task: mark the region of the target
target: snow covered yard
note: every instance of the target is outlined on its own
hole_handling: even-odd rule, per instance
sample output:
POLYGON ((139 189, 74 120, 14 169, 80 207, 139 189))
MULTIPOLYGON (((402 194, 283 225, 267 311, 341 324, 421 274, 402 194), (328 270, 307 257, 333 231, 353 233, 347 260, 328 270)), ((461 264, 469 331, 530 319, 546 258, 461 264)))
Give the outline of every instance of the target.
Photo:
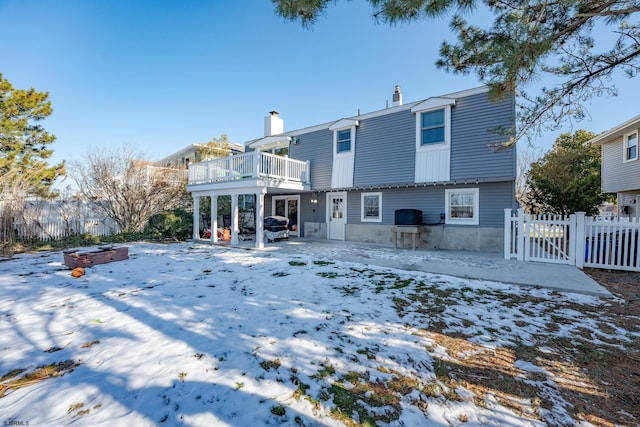
POLYGON ((260 251, 185 243, 167 245, 138 243, 129 245, 130 260, 92 267, 83 278, 73 279, 58 252, 21 255, 0 263, 0 418, 6 425, 152 426, 373 425, 415 426, 478 425, 538 426, 547 425, 596 425, 609 422, 639 423, 632 413, 612 414, 609 419, 595 412, 597 403, 607 397, 600 384, 581 367, 567 349, 580 345, 623 352, 640 338, 637 330, 621 329, 602 309, 617 302, 586 296, 345 262, 307 247, 296 251, 260 251))

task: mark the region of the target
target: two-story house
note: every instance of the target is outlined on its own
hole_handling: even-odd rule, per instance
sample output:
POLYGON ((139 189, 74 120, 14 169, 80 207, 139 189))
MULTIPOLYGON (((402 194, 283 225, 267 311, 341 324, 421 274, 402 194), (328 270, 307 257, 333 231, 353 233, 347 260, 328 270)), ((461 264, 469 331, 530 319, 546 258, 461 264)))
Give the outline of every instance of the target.
MULTIPOLYGON (((262 217, 273 215, 289 216, 293 236, 393 244, 393 230, 400 211, 426 229, 422 236, 427 247, 465 250, 502 251, 503 239, 504 208, 515 208, 516 149, 502 146, 515 124, 515 102, 512 97, 496 102, 489 101, 487 88, 483 87, 429 98, 405 104, 397 86, 391 107, 304 128, 285 132, 282 120, 275 111, 265 118, 265 137, 246 142, 247 153, 190 165, 188 189, 194 198, 194 210, 198 213, 200 197, 211 196, 211 212, 217 212, 217 196, 228 195, 232 197, 232 244, 238 241, 238 196, 249 194, 255 196, 256 220, 256 248, 264 245, 262 217), (287 148, 288 155, 282 157, 268 151, 287 148)), ((199 217, 194 214, 194 238, 199 238, 199 217)), ((218 226, 214 215, 212 227, 218 226)))
POLYGON ((640 115, 639 115, 601 134, 586 143, 601 146, 601 161, 601 188, 604 193, 617 193, 618 217, 625 217, 640 218, 640 211, 637 206, 640 202, 640 161, 638 155, 638 144, 640 124, 640 115))

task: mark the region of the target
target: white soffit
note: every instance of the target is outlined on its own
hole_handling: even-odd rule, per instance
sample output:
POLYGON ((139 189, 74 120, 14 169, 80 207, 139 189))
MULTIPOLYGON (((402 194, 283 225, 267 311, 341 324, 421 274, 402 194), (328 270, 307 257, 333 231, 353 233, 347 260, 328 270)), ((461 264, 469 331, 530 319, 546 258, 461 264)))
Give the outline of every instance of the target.
POLYGON ((281 136, 270 136, 259 139, 249 144, 249 147, 255 149, 265 149, 280 148, 287 147, 289 143, 291 138, 288 136, 281 136))
POLYGON ((342 119, 332 124, 329 128, 329 130, 333 131, 352 127, 356 126, 360 125, 359 124, 358 120, 348 119, 342 119))
POLYGON ((453 98, 433 97, 435 98, 430 98, 419 103, 412 107, 410 111, 415 112, 423 111, 445 107, 455 105, 456 100, 453 98))

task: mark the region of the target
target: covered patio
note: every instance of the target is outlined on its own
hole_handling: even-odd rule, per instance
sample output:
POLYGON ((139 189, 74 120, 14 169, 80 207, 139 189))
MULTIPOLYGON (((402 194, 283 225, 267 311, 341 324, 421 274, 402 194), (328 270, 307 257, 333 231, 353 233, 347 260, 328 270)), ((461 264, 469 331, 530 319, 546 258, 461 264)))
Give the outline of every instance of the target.
POLYGON ((264 248, 265 196, 295 194, 310 191, 309 174, 309 162, 297 160, 260 151, 248 153, 196 163, 190 165, 187 189, 193 197, 193 240, 209 240, 216 244, 219 240, 217 231, 220 226, 218 216, 218 197, 223 196, 231 196, 230 230, 230 244, 237 245, 240 240, 240 218, 239 195, 255 195, 255 248, 264 248), (211 235, 209 239, 203 239, 200 234, 201 224, 200 210, 202 197, 210 197, 210 224, 211 235))

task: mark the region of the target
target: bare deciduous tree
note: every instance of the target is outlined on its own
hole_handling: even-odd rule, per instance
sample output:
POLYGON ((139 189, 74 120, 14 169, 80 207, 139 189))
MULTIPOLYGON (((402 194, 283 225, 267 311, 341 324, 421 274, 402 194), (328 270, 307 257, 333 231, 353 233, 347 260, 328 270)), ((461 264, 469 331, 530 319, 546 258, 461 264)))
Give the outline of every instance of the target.
POLYGON ((93 150, 87 153, 80 161, 74 162, 72 169, 72 176, 82 196, 94 202, 97 209, 117 224, 123 232, 138 232, 142 230, 151 216, 174 207, 179 202, 185 191, 186 180, 185 171, 155 166, 152 162, 140 160, 144 157, 129 146, 118 149, 93 150))
POLYGON ((530 168, 531 164, 539 159, 542 155, 542 150, 530 144, 524 144, 520 146, 517 155, 517 175, 515 183, 515 194, 517 202, 523 207, 527 205, 529 190, 527 183, 526 175, 530 168))

